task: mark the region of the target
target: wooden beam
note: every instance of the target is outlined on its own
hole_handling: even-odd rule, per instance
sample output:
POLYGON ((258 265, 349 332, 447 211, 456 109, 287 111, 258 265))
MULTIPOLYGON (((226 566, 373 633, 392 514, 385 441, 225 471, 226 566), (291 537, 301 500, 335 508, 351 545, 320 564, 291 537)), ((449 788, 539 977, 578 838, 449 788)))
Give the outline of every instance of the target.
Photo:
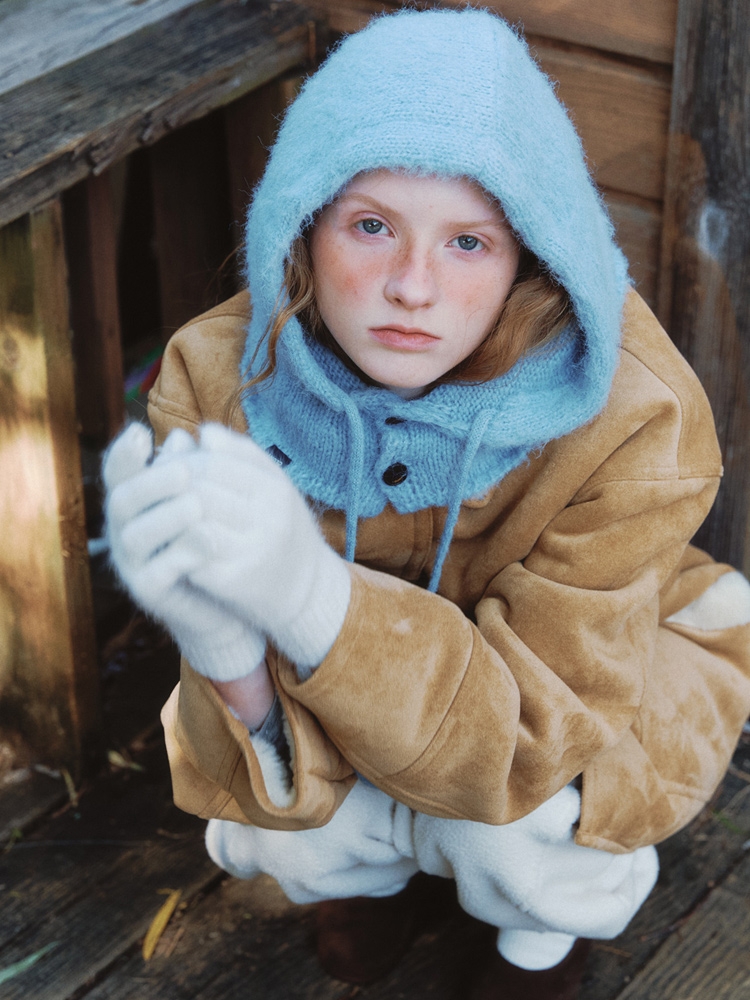
POLYGON ((70 320, 72 328, 76 383, 77 411, 82 433, 91 444, 103 446, 113 438, 124 423, 123 366, 117 280, 117 231, 109 171, 97 176, 92 176, 70 189, 63 199, 70 296, 70 320))
POLYGON ((656 201, 662 199, 670 109, 671 83, 669 72, 660 66, 639 66, 602 54, 561 45, 552 45, 542 39, 529 38, 531 51, 538 59, 543 70, 559 84, 558 95, 568 109, 581 138, 595 179, 600 186, 656 201))
MULTIPOLYGON (((159 271, 162 325, 167 336, 189 320, 237 291, 231 280, 223 287, 219 270, 231 251, 230 209, 223 123, 218 113, 193 123, 166 137, 150 150, 150 156, 156 240, 155 245, 159 271)), ((234 278, 230 270, 226 277, 234 278)))
MULTIPOLYGON (((673 56, 677 7, 677 0, 617 0, 616 4, 597 0, 492 0, 488 5, 512 23, 521 24, 525 32, 563 40, 615 53, 667 64, 671 63, 673 56)), ((456 0, 453 5, 461 5, 456 0)))
POLYGON ((95 738, 98 725, 98 676, 93 637, 93 621, 76 425, 61 207, 58 200, 0 230, 0 523, 3 532, 0 548, 0 622, 3 656, 0 666, 0 727, 21 737, 34 759, 78 771, 95 738))
MULTIPOLYGON (((482 5, 494 10, 512 23, 521 25, 525 32, 651 61, 670 64, 673 56, 677 0, 619 0, 615 3, 598 0, 491 0, 482 5)), ((332 31, 348 33, 360 30, 373 15, 402 6, 395 0, 346 0, 308 0, 307 5, 321 15, 327 17, 332 31)), ((436 4, 431 0, 417 0, 416 6, 463 6, 465 0, 445 0, 436 4)))
POLYGON ((750 175, 747 168, 750 145, 750 7, 745 0, 680 0, 659 289, 659 317, 702 380, 713 406, 725 463, 725 479, 713 512, 697 539, 713 553, 750 573, 750 175))
POLYGON ((263 0, 203 0, 108 46, 0 95, 0 225, 12 220, 92 173, 97 174, 141 145, 149 145, 174 130, 239 97, 284 72, 307 61, 310 47, 310 14, 293 2, 268 3, 263 0))
POLYGON ((180 10, 196 4, 198 0, 109 0, 104 4, 99 0, 32 0, 3 0, 0 9, 0 91, 5 91, 88 55, 180 10))
POLYGON ((246 213, 253 190, 263 174, 269 150, 273 143, 286 107, 295 96, 301 82, 301 77, 295 76, 274 80, 227 106, 224 111, 229 178, 233 242, 235 246, 241 245, 246 213))
POLYGON ((605 189, 602 193, 615 226, 617 241, 629 261, 631 276, 639 293, 652 309, 656 309, 656 288, 659 263, 662 220, 662 207, 660 202, 634 198, 605 189))

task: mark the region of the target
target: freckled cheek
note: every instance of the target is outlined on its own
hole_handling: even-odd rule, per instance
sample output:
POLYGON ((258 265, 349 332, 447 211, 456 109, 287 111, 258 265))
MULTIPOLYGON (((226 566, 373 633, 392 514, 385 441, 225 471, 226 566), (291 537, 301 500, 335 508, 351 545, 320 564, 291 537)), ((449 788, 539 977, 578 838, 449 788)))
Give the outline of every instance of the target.
POLYGON ((455 278, 443 281, 442 288, 444 300, 450 302, 456 315, 466 317, 471 321, 472 316, 477 321, 489 323, 495 318, 503 300, 493 276, 473 279, 455 278))
POLYGON ((365 287, 361 273, 359 269, 351 267, 343 267, 337 276, 342 293, 349 299, 359 300, 364 297, 365 287))
POLYGON ((329 284, 337 296, 348 302, 357 303, 370 300, 382 286, 384 278, 375 262, 371 261, 359 261, 350 255, 339 257, 328 273, 329 284))

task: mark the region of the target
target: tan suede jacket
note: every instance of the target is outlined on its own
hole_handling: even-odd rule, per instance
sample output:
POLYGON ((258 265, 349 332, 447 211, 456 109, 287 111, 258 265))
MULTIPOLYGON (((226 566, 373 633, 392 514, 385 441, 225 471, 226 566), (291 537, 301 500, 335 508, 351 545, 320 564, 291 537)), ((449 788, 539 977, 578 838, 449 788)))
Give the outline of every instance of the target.
MULTIPOLYGON (((619 852, 660 841, 687 823, 710 797, 725 771, 750 705, 750 625, 707 631, 664 622, 730 570, 687 544, 712 504, 722 471, 709 404, 695 376, 641 299, 631 291, 625 307, 621 359, 606 409, 589 424, 548 445, 481 498, 464 503, 436 596, 414 584, 431 565, 446 515, 442 508, 401 515, 390 508, 359 526, 349 614, 329 655, 309 680, 300 684, 292 666, 270 650, 269 661, 293 739, 294 800, 287 808, 273 805, 246 730, 230 713, 210 683, 183 663, 182 680, 163 712, 177 804, 190 812, 274 828, 297 829, 325 824, 346 796, 357 771, 399 801, 425 813, 502 824, 520 818, 582 774, 582 812, 576 839, 579 844, 619 852)), ((148 410, 159 441, 176 425, 194 431, 201 422, 223 420, 227 401, 236 387, 250 304, 244 293, 194 321, 171 338, 148 410)), ((331 545, 343 552, 344 514, 329 510, 321 521, 331 545)))

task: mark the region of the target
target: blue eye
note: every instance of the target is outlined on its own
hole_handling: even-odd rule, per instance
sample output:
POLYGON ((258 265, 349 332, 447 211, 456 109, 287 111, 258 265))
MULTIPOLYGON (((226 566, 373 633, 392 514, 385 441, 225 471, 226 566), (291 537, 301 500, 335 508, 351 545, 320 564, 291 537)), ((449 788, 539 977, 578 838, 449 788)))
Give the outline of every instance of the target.
POLYGON ((478 238, 467 234, 462 234, 453 241, 461 250, 473 251, 482 245, 478 238))
POLYGON ((374 218, 361 220, 358 224, 364 232, 372 235, 380 233, 384 229, 384 225, 381 221, 374 218))

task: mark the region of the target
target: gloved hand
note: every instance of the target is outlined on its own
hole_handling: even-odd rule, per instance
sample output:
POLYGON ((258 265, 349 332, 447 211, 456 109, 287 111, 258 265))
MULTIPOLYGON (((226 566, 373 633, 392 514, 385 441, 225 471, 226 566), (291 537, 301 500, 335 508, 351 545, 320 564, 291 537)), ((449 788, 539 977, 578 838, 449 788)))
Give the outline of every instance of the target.
POLYGON ((199 504, 202 514, 179 538, 181 566, 189 560, 191 552, 204 551, 206 558, 185 570, 188 580, 266 634, 296 665, 303 678, 325 657, 341 629, 349 603, 351 584, 346 563, 329 547, 304 499, 281 468, 248 437, 210 423, 201 429, 200 448, 181 457, 192 483, 182 497, 199 504))
POLYGON ((111 444, 103 462, 103 478, 107 493, 105 505, 106 529, 113 564, 127 589, 142 608, 165 625, 193 667, 212 680, 230 681, 247 675, 264 662, 265 640, 258 630, 188 581, 186 574, 205 564, 205 546, 191 547, 184 534, 201 516, 200 502, 190 490, 190 474, 181 459, 199 449, 186 431, 173 431, 157 459, 153 461, 153 440, 149 429, 134 422, 111 444))

